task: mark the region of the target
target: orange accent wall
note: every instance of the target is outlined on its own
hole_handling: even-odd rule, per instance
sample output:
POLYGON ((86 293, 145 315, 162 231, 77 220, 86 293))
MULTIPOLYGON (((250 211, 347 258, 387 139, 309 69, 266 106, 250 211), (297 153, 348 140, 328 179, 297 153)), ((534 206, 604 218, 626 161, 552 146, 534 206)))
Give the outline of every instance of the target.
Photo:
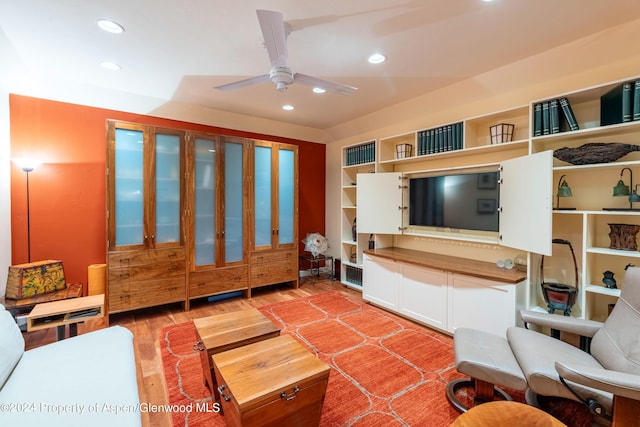
MULTIPOLYGON (((41 166, 29 174, 31 246, 31 260, 62 259, 67 282, 83 282, 86 290, 87 268, 90 264, 106 263, 106 188, 105 171, 106 149, 106 119, 113 119, 166 127, 201 131, 295 144, 299 146, 299 238, 311 232, 325 233, 325 145, 280 137, 258 134, 111 110, 33 98, 12 94, 10 98, 10 127, 11 157, 32 157, 45 161, 41 166)), ((11 162, 11 198, 12 264, 27 263, 27 219, 26 174, 11 162)))

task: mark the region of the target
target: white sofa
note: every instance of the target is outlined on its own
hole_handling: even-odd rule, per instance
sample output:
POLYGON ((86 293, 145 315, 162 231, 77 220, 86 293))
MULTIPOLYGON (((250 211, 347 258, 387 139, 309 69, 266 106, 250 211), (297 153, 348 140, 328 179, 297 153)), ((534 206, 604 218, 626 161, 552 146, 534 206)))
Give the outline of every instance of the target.
POLYGON ((114 426, 121 427, 141 425, 141 410, 138 392, 132 333, 124 327, 114 326, 25 351, 22 333, 9 312, 0 304, 0 426, 46 426, 83 427, 114 426))

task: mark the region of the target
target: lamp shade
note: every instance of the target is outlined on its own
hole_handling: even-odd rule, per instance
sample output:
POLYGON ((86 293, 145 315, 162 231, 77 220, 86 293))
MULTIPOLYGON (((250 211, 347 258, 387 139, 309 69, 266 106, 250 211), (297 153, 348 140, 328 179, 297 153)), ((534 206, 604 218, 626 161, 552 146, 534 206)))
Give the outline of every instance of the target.
POLYGON ((40 160, 32 158, 15 158, 11 160, 25 172, 30 172, 34 170, 42 164, 40 160))
POLYGON ((629 202, 633 203, 638 202, 640 202, 640 195, 638 195, 637 190, 633 190, 631 194, 629 196, 629 202))
POLYGON ((562 182, 558 188, 557 193, 558 197, 573 197, 573 195, 571 189, 566 181, 562 181, 562 182))
POLYGON ((630 192, 629 186, 625 185, 623 181, 619 180, 617 184, 613 189, 613 196, 617 197, 622 196, 627 196, 631 193, 630 192))
POLYGON ((507 123, 501 123, 490 127, 490 132, 491 144, 497 144, 507 142, 511 142, 512 140, 515 125, 507 123))

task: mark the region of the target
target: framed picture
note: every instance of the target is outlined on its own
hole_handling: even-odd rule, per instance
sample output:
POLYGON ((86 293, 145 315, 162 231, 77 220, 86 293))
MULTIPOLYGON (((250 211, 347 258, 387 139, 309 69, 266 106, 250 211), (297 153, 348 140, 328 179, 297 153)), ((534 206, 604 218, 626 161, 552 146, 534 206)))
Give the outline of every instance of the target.
POLYGON ((492 214, 497 212, 497 203, 496 199, 477 199, 477 213, 482 214, 492 214))
POLYGON ((483 173, 478 175, 477 188, 480 189, 497 189, 497 173, 483 173))

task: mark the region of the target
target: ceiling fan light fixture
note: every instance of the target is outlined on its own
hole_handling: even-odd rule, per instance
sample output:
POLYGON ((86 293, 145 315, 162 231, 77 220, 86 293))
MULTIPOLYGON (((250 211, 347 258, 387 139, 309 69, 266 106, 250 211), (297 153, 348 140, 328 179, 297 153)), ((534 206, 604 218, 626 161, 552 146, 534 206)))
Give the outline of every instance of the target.
POLYGON ((315 87, 312 89, 314 93, 318 94, 322 94, 326 92, 326 89, 319 87, 315 87))
POLYGON ((102 29, 105 31, 115 34, 120 34, 124 32, 124 27, 116 22, 109 19, 103 18, 97 20, 97 25, 102 29))
POLYGON ((379 64, 385 61, 387 59, 386 58, 383 54, 379 53, 375 53, 368 57, 368 62, 372 64, 379 64))

